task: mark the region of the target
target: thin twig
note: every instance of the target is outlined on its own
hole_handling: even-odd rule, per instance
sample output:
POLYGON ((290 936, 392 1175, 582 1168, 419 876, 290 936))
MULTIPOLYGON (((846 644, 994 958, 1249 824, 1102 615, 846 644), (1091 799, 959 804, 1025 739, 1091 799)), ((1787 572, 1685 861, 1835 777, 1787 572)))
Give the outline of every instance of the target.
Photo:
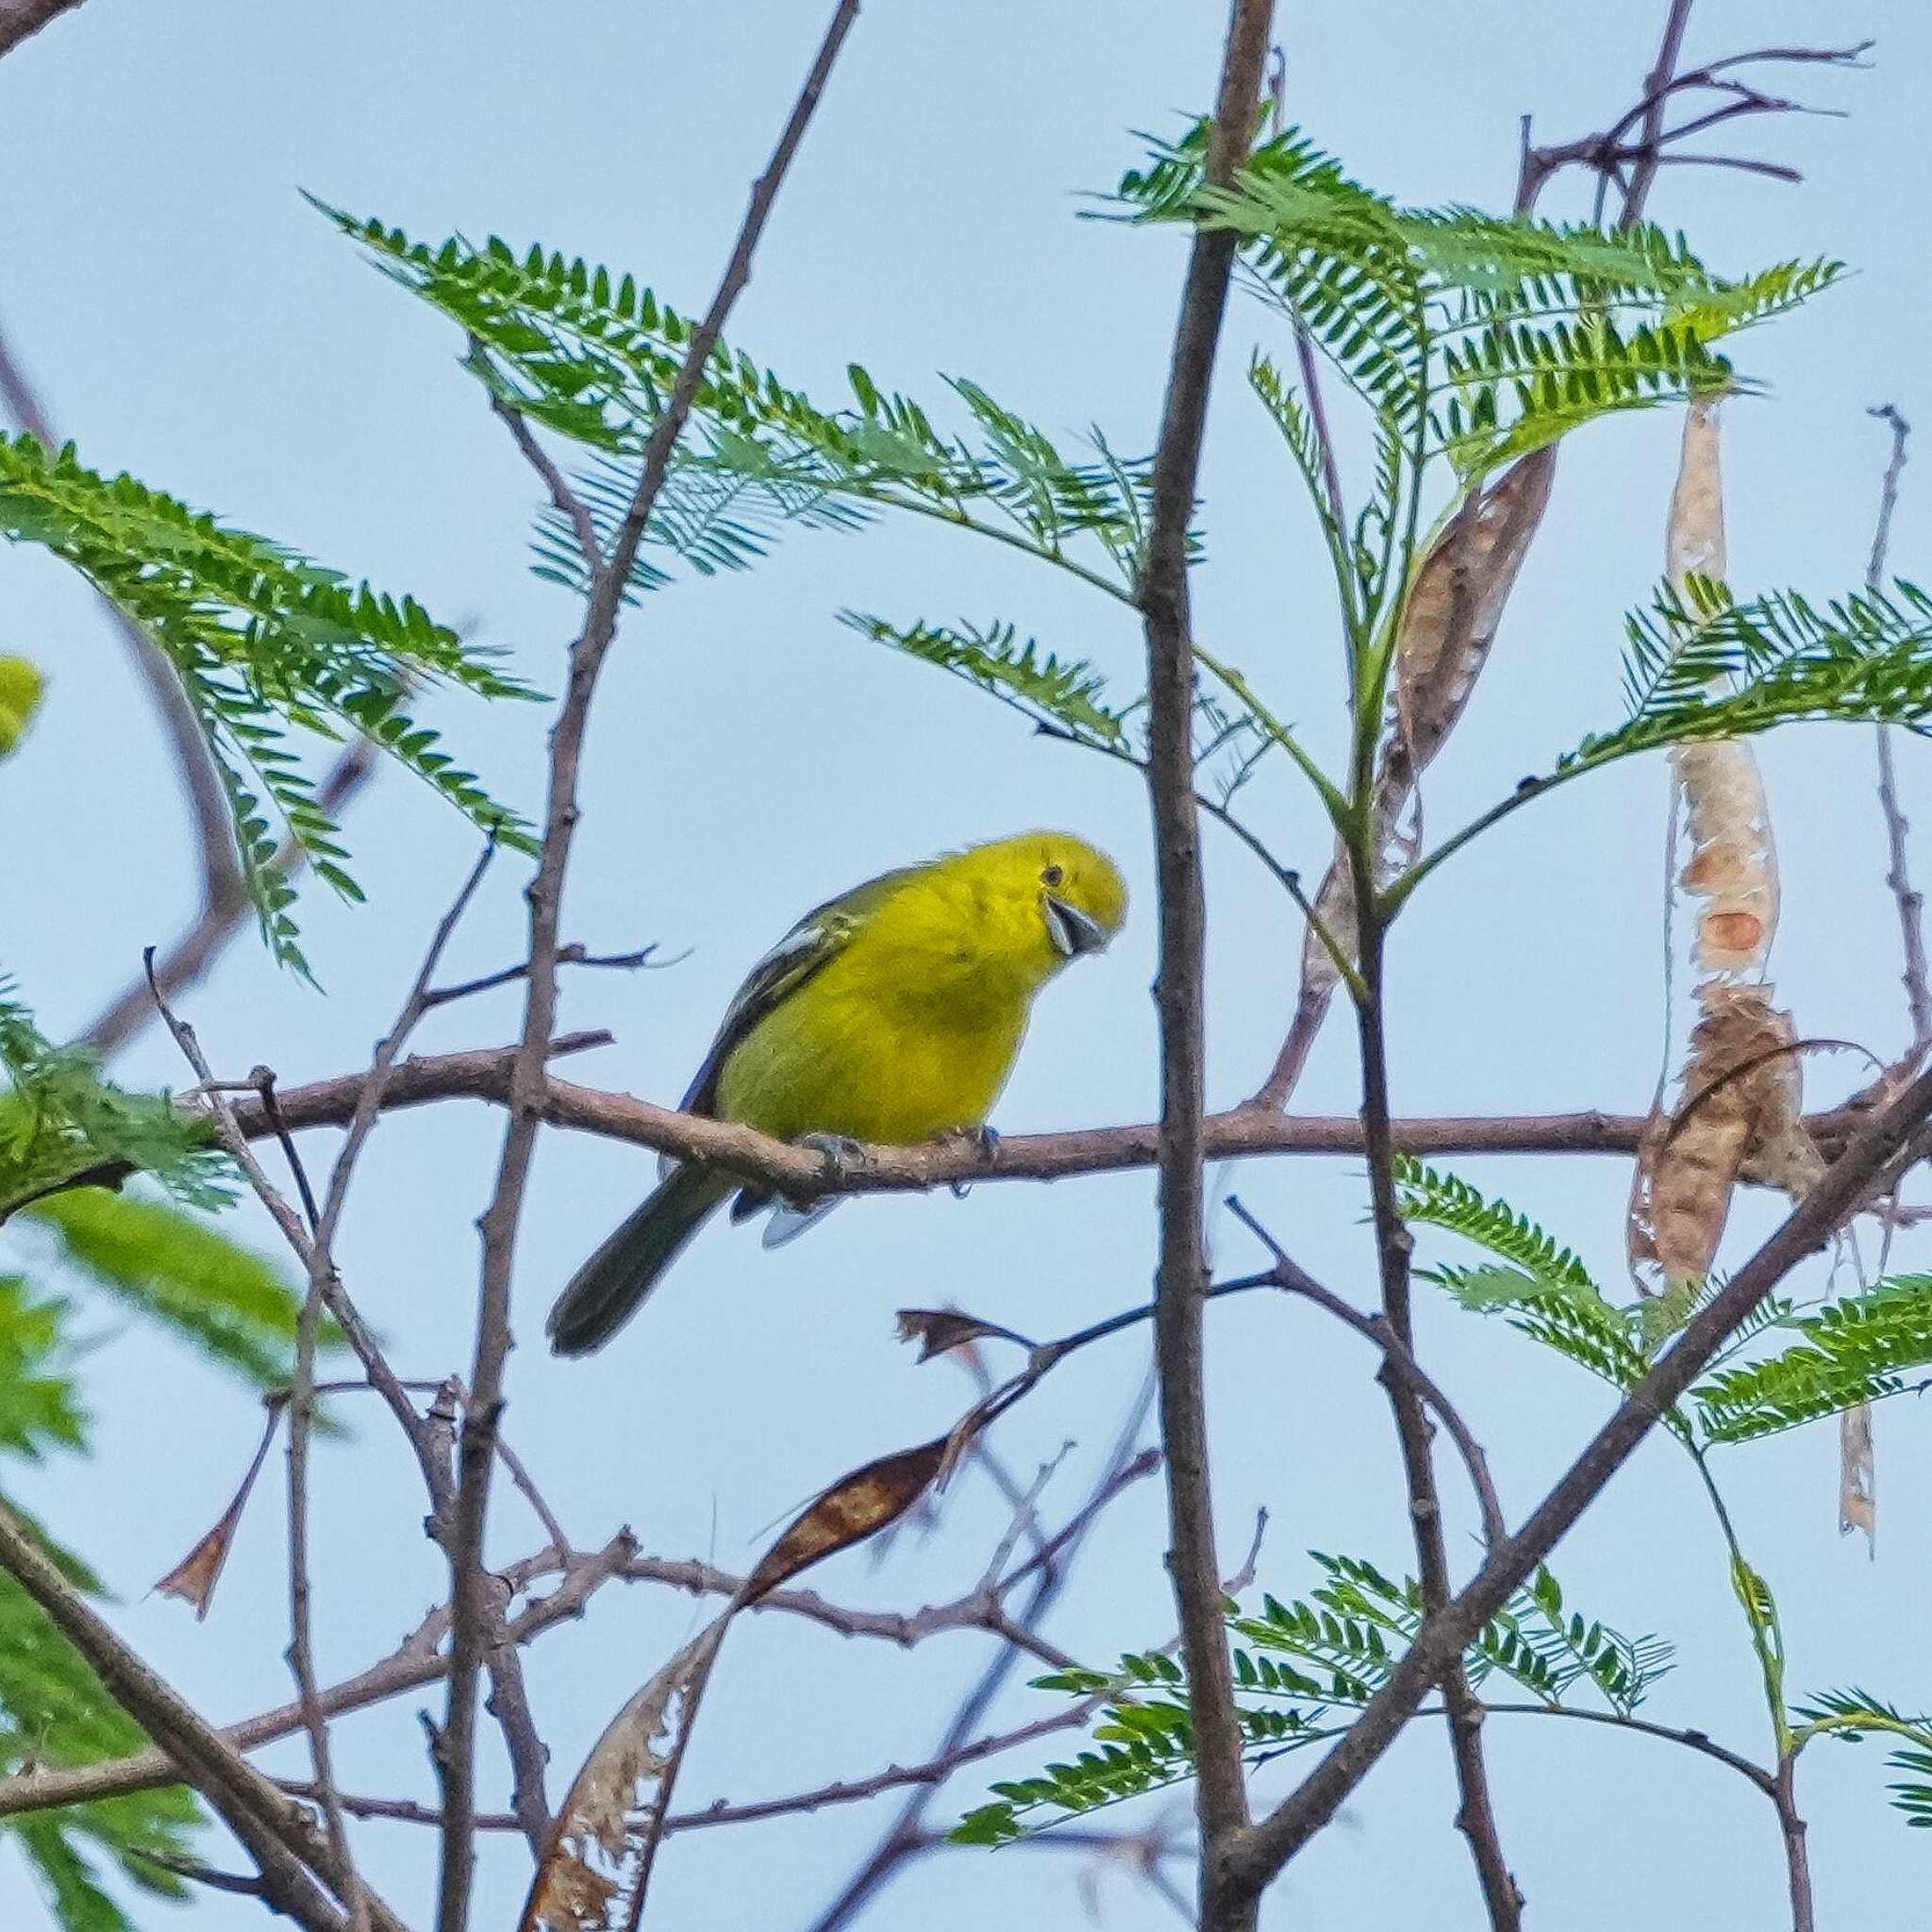
MULTIPOLYGON (((491 1592, 481 1557, 508 1348, 514 1251, 546 1088, 545 1065, 555 1024, 562 891, 577 822, 579 775, 592 699, 616 627, 634 561, 724 323, 750 277, 755 250, 858 7, 858 0, 840 0, 765 171, 754 185, 745 216, 715 295, 690 341, 678 376, 644 446, 639 480, 607 555, 584 552, 592 575, 582 628, 570 649, 567 688, 551 737, 542 840, 538 868, 527 891, 530 938, 525 1019, 509 1084, 509 1118, 491 1197, 481 1219, 482 1251, 475 1346, 459 1436, 458 1499, 449 1550, 455 1616, 448 1695, 438 1752, 446 1817, 438 1888, 438 1932, 466 1932, 472 1886, 476 1673, 490 1638, 491 1592)), ((552 488, 557 473, 539 460, 539 473, 552 488)))
MULTIPOLYGON (((132 618, 103 592, 102 601, 129 662, 142 683, 167 741, 190 808, 200 862, 202 905, 206 913, 243 889, 226 797, 200 725, 175 671, 162 650, 132 618)), ((19 366, 4 335, 0 335, 0 393, 19 425, 50 452, 61 445, 35 391, 19 366)), ((0 0, 0 55, 58 9, 42 0, 0 0)))
MULTIPOLYGON (((959 1704, 933 1757, 912 1773, 886 1774, 891 1782, 864 1781, 879 1791, 908 1782, 920 1787, 828 1907, 812 1921, 810 1932, 839 1932, 917 1850, 926 1809, 942 1778, 960 1765, 1010 1747, 1018 1734, 981 1738, 978 1729, 989 1707, 1010 1677, 1022 1653, 1008 1639, 959 1704)), ((1070 1521, 1067 1534, 1051 1544, 1053 1555, 1026 1565, 1020 1574, 1038 1577, 1014 1623, 1032 1634, 1064 1589, 1079 1547, 1105 1507, 1133 1477, 1128 1472, 1148 1467, 1137 1445, 1154 1397, 1151 1378, 1132 1401, 1091 1494, 1070 1521)), ((709 1812, 687 1815, 686 1824, 726 1822, 714 1807, 709 1812)), ((840 1787, 838 1795, 823 1802, 844 1802, 848 1787, 840 1787)), ((858 1790, 853 1795, 873 1796, 874 1790, 858 1790)), ((1071 1720, 1079 1724, 1094 1706, 1071 1720)), ((1043 1720, 1054 1729, 1064 1727, 1055 1720, 1043 1720)), ((756 1807, 737 1807, 741 1818, 756 1807)), ((777 1815, 765 1807, 758 1815, 777 1815)), ((778 1801, 796 1807, 797 1800, 778 1801)))
MULTIPOLYGON (((1328 511, 1337 532, 1346 541, 1349 525, 1313 341, 1306 324, 1297 312, 1293 319, 1293 334, 1299 372, 1309 418, 1322 454, 1322 469, 1328 511)), ((1285 48, 1277 45, 1272 49, 1269 75, 1269 92, 1274 110, 1274 133, 1279 137, 1287 128, 1287 59, 1285 48)))
MULTIPOLYGON (((675 965, 690 955, 683 953, 669 960, 658 960, 656 943, 623 954, 591 955, 580 941, 558 947, 556 964, 632 971, 675 965)), ((521 962, 459 983, 429 990, 424 996, 425 1009, 430 1009, 528 978, 528 962, 521 962)))
MULTIPOLYGON (((1006 1598, 1028 1581, 1050 1574, 1061 1580, 1085 1533, 1114 1500, 1159 1466, 1156 1452, 1134 1453, 1130 1442, 1125 1457, 1115 1455, 1084 1501, 1039 1549, 991 1585, 979 1584, 958 1598, 906 1613, 841 1605, 807 1589, 783 1588, 759 1595, 752 1612, 795 1617, 843 1637, 884 1641, 903 1650, 953 1631, 1006 1635, 1016 1619, 1005 1608, 1006 1598)), ((572 1551, 555 1543, 505 1568, 502 1581, 514 1596, 558 1577, 559 1587, 508 1619, 504 1641, 520 1648, 582 1613, 593 1593, 611 1581, 644 1583, 726 1600, 741 1595, 746 1579, 698 1559, 670 1559, 641 1554, 626 1531, 595 1551, 572 1551)), ((125 1757, 79 1766, 38 1768, 0 1781, 0 1818, 122 1796, 178 1780, 182 1772, 162 1750, 149 1749, 125 1757)), ((452 1616, 446 1604, 431 1613, 391 1656, 319 1694, 319 1705, 332 1718, 380 1704, 439 1681, 447 1674, 446 1639, 452 1616)), ((239 1751, 258 1748, 301 1731, 305 1719, 300 1704, 288 1704, 227 1727, 219 1734, 239 1751)), ((324 1383, 317 1393, 359 1388, 365 1385, 324 1383)), ((1146 1411, 1138 1404, 1130 1416, 1137 1429, 1146 1411)))
MULTIPOLYGON (((224 949, 257 913, 238 872, 221 896, 204 904, 182 932, 155 957, 152 978, 164 996, 174 1001, 201 981, 224 949)), ((106 1058, 117 1053, 157 1018, 146 974, 136 974, 77 1036, 78 1041, 106 1058)), ((373 776, 380 758, 374 741, 360 738, 344 749, 320 779, 315 795, 316 808, 332 820, 338 820, 373 776)), ((291 877, 306 868, 309 856, 298 841, 288 837, 270 859, 267 870, 277 877, 291 877)))
MULTIPOLYGON (((1874 728, 1878 774, 1877 794, 1887 838, 1889 863, 1886 881, 1894 900, 1900 927, 1904 963, 1902 975, 1912 1028, 1912 1042, 1907 1064, 1917 1064, 1932 1047, 1932 972, 1928 967, 1923 923, 1924 896, 1913 884, 1908 866, 1908 824, 1899 802, 1891 727, 1881 722, 1874 728)), ((1868 411, 1890 427, 1890 444, 1866 573, 1867 588, 1876 591, 1885 574, 1891 528, 1911 426, 1895 405, 1888 404, 1868 411)))
MULTIPOLYGON (((313 1421, 315 1358, 324 1305, 343 1299, 334 1262, 334 1246, 358 1158, 379 1115, 383 1088, 408 1032, 425 1008, 425 997, 441 954, 481 882, 494 851, 493 837, 485 847, 434 934, 397 1023, 378 1047, 360 1100, 332 1167, 325 1204, 318 1209, 303 1165, 276 1105, 273 1075, 257 1069, 263 1108, 283 1144, 313 1230, 307 1288, 300 1314, 289 1413, 289 1554, 291 1634, 288 1653, 310 1744, 314 1778, 336 1856, 353 1879, 352 1923, 361 1932, 367 1922, 359 1877, 354 1875, 313 1662, 308 1525, 308 1455, 313 1421)), ((431 1476, 432 1524, 447 1494, 431 1476)), ((442 1470, 439 1458, 424 1458, 425 1474, 442 1470)), ((412 1407, 408 1434, 420 1442, 412 1407)))
POLYGON ((1310 1301, 1370 1341, 1431 1409, 1449 1433, 1461 1456, 1477 1501, 1486 1544, 1492 1547, 1507 1534, 1507 1523, 1482 1447, 1454 1404, 1380 1317, 1364 1313, 1311 1276, 1236 1197, 1227 1198, 1228 1209, 1268 1248, 1273 1258, 1274 1282, 1285 1291, 1310 1301))
MULTIPOLYGON (((506 425, 520 455, 543 483, 554 507, 572 524, 584 560, 587 576, 592 577, 607 565, 591 511, 534 435, 524 414, 507 400, 494 383, 488 383, 491 409, 506 425)), ((473 335, 469 345, 474 361, 488 366, 485 346, 473 335)))

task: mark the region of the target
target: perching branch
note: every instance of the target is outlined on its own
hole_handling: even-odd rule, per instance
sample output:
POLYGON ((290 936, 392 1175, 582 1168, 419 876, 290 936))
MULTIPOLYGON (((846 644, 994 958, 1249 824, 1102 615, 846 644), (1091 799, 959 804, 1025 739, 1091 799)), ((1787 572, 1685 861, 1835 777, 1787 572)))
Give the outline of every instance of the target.
MULTIPOLYGON (((629 1095, 552 1078, 545 1083, 542 1112, 547 1123, 686 1159, 715 1162, 788 1197, 922 1191, 1010 1180, 1054 1180, 1149 1167, 1156 1161, 1159 1129, 1152 1123, 1004 1137, 991 1151, 952 1140, 901 1147, 869 1146, 837 1171, 815 1150, 777 1141, 741 1125, 681 1112, 629 1095)), ((1549 1115, 1396 1116, 1390 1122, 1392 1142, 1400 1152, 1431 1157, 1481 1154, 1633 1156, 1641 1144, 1645 1116, 1590 1109, 1549 1115)), ((1358 1116, 1284 1115, 1251 1105, 1207 1116, 1203 1124, 1204 1158, 1319 1155, 1360 1158, 1365 1139, 1358 1116)), ((383 1112, 462 1098, 505 1105, 515 1049, 500 1047, 407 1058, 398 1063, 384 1093, 383 1112)), ((277 1091, 284 1117, 294 1130, 344 1124, 353 1115, 366 1077, 360 1072, 277 1091)), ((1802 1124, 1828 1156, 1840 1150, 1871 1115, 1869 1103, 1807 1114, 1802 1124)), ((258 1102, 242 1098, 233 1111, 245 1140, 266 1139, 272 1130, 258 1102)), ((610 1043, 608 1033, 576 1033, 552 1041, 552 1059, 610 1043)), ((125 1170, 98 1170, 77 1184, 118 1186, 125 1170)), ((1744 1178, 1757 1178, 1747 1161, 1744 1178)))

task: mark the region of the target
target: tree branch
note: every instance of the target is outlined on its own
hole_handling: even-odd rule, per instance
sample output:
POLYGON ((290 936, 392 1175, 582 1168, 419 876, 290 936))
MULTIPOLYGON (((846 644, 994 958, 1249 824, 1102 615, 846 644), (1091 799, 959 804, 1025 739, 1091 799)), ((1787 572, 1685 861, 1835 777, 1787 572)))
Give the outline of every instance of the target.
MULTIPOLYGON (((1156 1350, 1169 1502, 1171 1570, 1192 1701, 1196 1806, 1201 1833, 1200 1912, 1204 1932, 1252 1932, 1256 1907, 1230 1899, 1221 1872, 1225 1844, 1248 1821, 1241 1742, 1224 1620, 1211 1498, 1204 1379, 1204 993, 1205 911, 1191 739, 1195 675, 1188 554, 1211 382, 1238 243, 1227 230, 1200 226, 1192 239, 1151 480, 1149 532, 1137 587, 1147 646, 1149 721, 1147 776, 1156 843, 1162 1108, 1158 1148, 1160 1255, 1157 1284, 1156 1350)), ((1233 0, 1203 179, 1211 188, 1229 186, 1252 146, 1272 18, 1272 0, 1233 0)))
POLYGON ((458 1497, 450 1553, 454 1619, 448 1699, 438 1748, 446 1818, 438 1890, 438 1932, 467 1932, 473 1872, 474 1761, 477 1670, 490 1638, 491 1589, 481 1557, 510 1334, 511 1282, 516 1241, 542 1108, 556 1009, 562 891, 579 812, 577 791, 591 702, 617 624, 632 565, 724 323, 749 278, 757 244, 858 9, 858 0, 840 0, 765 171, 754 185, 745 216, 717 291, 691 337, 679 375, 645 445, 640 478, 608 557, 594 564, 583 625, 570 650, 566 692, 551 735, 542 842, 536 874, 527 889, 530 941, 524 1027, 509 1076, 509 1117, 491 1199, 480 1221, 482 1254, 476 1341, 459 1439, 458 1497))
MULTIPOLYGON (((208 898, 176 938, 156 955, 151 980, 170 1001, 199 984, 221 953, 256 913, 237 870, 217 896, 208 898)), ((147 974, 136 974, 78 1036, 78 1042, 106 1058, 119 1051, 157 1017, 147 974)), ((365 739, 349 744, 322 776, 314 798, 319 810, 336 820, 373 777, 379 756, 375 745, 365 739)), ((308 863, 308 854, 295 840, 286 838, 270 861, 268 870, 284 878, 299 873, 308 863)))
MULTIPOLYGON (((950 1141, 898 1147, 866 1147, 846 1170, 832 1172, 818 1152, 772 1139, 745 1126, 682 1113, 633 1096, 551 1078, 541 1106, 546 1123, 690 1160, 717 1162, 772 1190, 796 1196, 924 1191, 995 1181, 1052 1180, 1150 1167, 1157 1161, 1158 1127, 1151 1123, 1004 1137, 991 1152, 950 1141)), ((1418 1155, 1635 1155, 1646 1117, 1591 1108, 1560 1114, 1393 1117, 1390 1132, 1398 1151, 1418 1155)), ((1322 1155, 1360 1158, 1365 1140, 1358 1116, 1286 1116, 1252 1104, 1205 1117, 1203 1153, 1208 1161, 1249 1157, 1322 1155)), ((515 1048, 500 1047, 402 1059, 384 1092, 383 1112, 463 1098, 505 1105, 515 1048)), ((278 1091, 284 1119, 297 1130, 343 1124, 352 1118, 367 1075, 359 1072, 278 1091)), ((1871 1115, 1870 1104, 1849 1105, 1804 1116, 1804 1127, 1828 1156, 1841 1149, 1871 1115)), ((252 1141, 272 1132, 258 1102, 243 1097, 233 1109, 241 1134, 252 1141)), ((608 1032, 562 1035, 551 1043, 552 1059, 610 1043, 608 1032)), ((125 1170, 102 1170, 75 1184, 117 1186, 125 1170)))
MULTIPOLYGON (((189 805, 199 854, 203 918, 238 896, 246 901, 226 799, 199 724, 173 665, 145 631, 105 593, 101 600, 129 661, 144 687, 171 750, 189 805)), ((7 339, 0 333, 0 393, 19 425, 49 451, 61 446, 37 394, 14 358, 7 339)), ((41 0, 0 0, 0 56, 63 8, 41 0)))
POLYGON ((1365 1314, 1308 1274, 1237 1198, 1229 1196, 1228 1208, 1268 1248, 1274 1260, 1273 1281, 1285 1291, 1310 1301, 1370 1341, 1447 1429, 1464 1462, 1483 1522, 1485 1542, 1492 1548, 1507 1536, 1507 1522, 1489 1470, 1486 1455, 1471 1428, 1438 1383, 1424 1371, 1412 1353, 1393 1333, 1385 1317, 1365 1314))
POLYGON ((7 54, 22 42, 79 4, 81 0, 0 0, 0 56, 7 54))
MULTIPOLYGON (((0 1505, 0 1562, 82 1656, 112 1697, 136 1719, 203 1795, 258 1861, 265 1898, 310 1932, 346 1932, 346 1917, 308 1874, 312 1869, 339 1900, 355 1896, 356 1876, 314 1830, 304 1811, 252 1767, 175 1692, 128 1648, 43 1554, 10 1510, 0 1505)), ((407 1932, 393 1913, 377 1898, 366 1892, 371 1922, 381 1932, 407 1932)))

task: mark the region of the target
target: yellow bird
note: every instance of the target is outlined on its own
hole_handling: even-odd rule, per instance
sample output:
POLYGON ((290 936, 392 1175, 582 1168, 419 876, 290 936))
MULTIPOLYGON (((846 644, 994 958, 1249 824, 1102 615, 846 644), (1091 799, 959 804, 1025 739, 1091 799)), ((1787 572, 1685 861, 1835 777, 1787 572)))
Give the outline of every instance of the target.
MULTIPOLYGON (((747 975, 681 1104, 686 1111, 749 1125, 781 1140, 814 1140, 836 1157, 844 1141, 908 1144, 949 1133, 981 1129, 1011 1070, 1036 994, 1072 959, 1106 946, 1124 919, 1126 888, 1113 861, 1081 839, 1038 830, 885 874, 808 912, 747 975)), ((734 1221, 748 1217, 772 1199, 714 1167, 667 1166, 660 1185, 584 1263, 553 1307, 546 1325, 557 1354, 576 1357, 597 1349, 630 1317, 705 1220, 735 1191, 734 1221)), ((765 1244, 787 1238, 833 1204, 811 1210, 778 1210, 765 1244)))

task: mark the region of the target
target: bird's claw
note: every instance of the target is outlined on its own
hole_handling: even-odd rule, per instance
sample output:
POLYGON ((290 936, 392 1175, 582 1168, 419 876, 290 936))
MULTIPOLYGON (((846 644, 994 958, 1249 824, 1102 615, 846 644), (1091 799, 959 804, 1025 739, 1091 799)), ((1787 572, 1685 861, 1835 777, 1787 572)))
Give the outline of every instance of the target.
POLYGON ((847 1181, 865 1162, 864 1143, 851 1137, 838 1134, 814 1132, 799 1136, 796 1144, 812 1149, 822 1157, 827 1179, 836 1182, 847 1181))
MULTIPOLYGON (((962 1143, 974 1151, 984 1165, 991 1167, 997 1158, 1001 1143, 1001 1137, 997 1129, 984 1123, 958 1126, 940 1136, 941 1141, 955 1141, 962 1143)), ((963 1178, 957 1178, 947 1184, 954 1198, 964 1199, 970 1191, 971 1182, 963 1178)))

